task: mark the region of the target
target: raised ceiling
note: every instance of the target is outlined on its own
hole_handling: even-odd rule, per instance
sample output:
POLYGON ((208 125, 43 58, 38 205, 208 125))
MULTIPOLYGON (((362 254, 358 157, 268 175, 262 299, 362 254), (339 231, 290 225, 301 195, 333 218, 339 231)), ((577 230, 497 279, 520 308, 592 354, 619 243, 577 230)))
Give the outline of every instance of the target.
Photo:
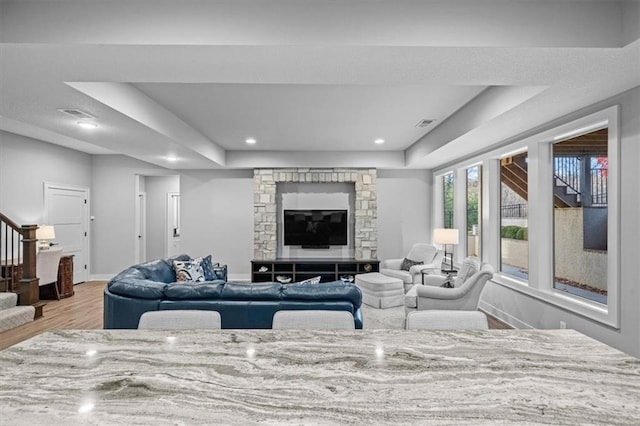
POLYGON ((271 167, 341 167, 431 168, 484 149, 588 105, 640 85, 639 1, 557 0, 514 0, 418 1, 396 0, 335 2, 328 0, 140 1, 22 0, 0 2, 0 116, 1 129, 95 154, 119 153, 170 168, 271 167), (95 116, 100 128, 90 132, 78 127, 73 119, 56 110, 60 108, 78 108, 95 116), (415 127, 421 119, 436 119, 428 128, 415 127), (246 137, 255 137, 259 143, 248 147, 246 137), (385 138, 385 145, 374 145, 375 138, 385 138), (176 163, 167 162, 167 156, 178 156, 176 163))

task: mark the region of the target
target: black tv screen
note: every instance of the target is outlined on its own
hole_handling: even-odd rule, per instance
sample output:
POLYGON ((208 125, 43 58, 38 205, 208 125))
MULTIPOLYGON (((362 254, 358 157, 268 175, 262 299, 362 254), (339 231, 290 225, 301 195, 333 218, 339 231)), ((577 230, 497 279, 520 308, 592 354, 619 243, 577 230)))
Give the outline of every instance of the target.
POLYGON ((284 245, 296 246, 298 245, 304 248, 324 247, 325 248, 334 245, 347 245, 347 228, 348 230, 347 210, 284 210, 284 245))

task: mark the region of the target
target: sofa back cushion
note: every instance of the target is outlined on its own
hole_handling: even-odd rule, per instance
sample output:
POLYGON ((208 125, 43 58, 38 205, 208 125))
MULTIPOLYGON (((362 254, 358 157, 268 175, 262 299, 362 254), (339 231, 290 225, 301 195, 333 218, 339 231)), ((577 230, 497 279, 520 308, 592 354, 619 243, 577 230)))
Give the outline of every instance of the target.
POLYGON ((311 285, 295 283, 282 286, 282 300, 317 300, 328 301, 343 300, 351 302, 357 308, 361 306, 362 300, 362 294, 359 288, 355 285, 350 283, 346 283, 342 281, 333 281, 311 285))
POLYGON ((279 283, 238 283, 228 282, 224 285, 219 299, 230 300, 244 301, 251 300, 279 300, 282 298, 281 289, 283 285, 279 283))
POLYGON ((408 252, 407 258, 416 261, 421 261, 425 264, 431 263, 434 259, 438 250, 433 244, 421 243, 415 243, 412 247, 409 253, 408 252))
POLYGON ((480 262, 478 258, 472 257, 466 257, 463 261, 457 274, 455 282, 455 287, 459 287, 472 276, 480 270, 480 262))
POLYGON ((172 283, 167 285, 164 292, 164 295, 167 300, 198 300, 219 299, 222 293, 222 289, 224 288, 224 281, 220 280, 208 282, 190 282, 172 283))
POLYGON ((168 283, 175 282, 175 272, 173 262, 174 260, 183 261, 191 260, 190 256, 186 255, 180 255, 168 258, 155 260, 131 267, 138 270, 143 274, 145 279, 153 281, 168 283))
POLYGON ((164 296, 165 287, 168 285, 165 283, 142 279, 131 276, 122 277, 116 281, 113 280, 108 283, 108 291, 114 294, 125 297, 143 299, 162 299, 164 296))

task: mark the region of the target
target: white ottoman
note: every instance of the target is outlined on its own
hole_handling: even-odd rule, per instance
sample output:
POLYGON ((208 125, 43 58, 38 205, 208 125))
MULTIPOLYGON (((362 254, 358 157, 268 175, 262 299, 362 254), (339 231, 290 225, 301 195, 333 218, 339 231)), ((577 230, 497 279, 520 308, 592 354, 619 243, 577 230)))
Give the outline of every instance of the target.
POLYGON ((488 321, 486 316, 483 312, 479 311, 443 310, 425 310, 409 312, 406 317, 406 329, 452 330, 488 330, 488 321))
POLYGON ((400 279, 386 276, 376 272, 373 273, 359 274, 355 276, 355 284, 362 292, 364 303, 375 308, 388 308, 404 305, 404 288, 403 281, 400 279))

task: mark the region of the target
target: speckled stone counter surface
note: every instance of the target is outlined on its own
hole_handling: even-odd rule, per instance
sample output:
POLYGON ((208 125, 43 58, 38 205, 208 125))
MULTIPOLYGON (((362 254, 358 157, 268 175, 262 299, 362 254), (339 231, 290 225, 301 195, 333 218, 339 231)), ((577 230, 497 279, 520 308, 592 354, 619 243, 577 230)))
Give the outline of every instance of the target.
POLYGON ((48 332, 0 352, 0 425, 112 424, 125 425, 144 424, 430 424, 640 424, 640 361, 571 330, 499 330, 458 332, 432 331, 277 331, 237 330, 176 332, 124 330, 64 331, 48 332))

